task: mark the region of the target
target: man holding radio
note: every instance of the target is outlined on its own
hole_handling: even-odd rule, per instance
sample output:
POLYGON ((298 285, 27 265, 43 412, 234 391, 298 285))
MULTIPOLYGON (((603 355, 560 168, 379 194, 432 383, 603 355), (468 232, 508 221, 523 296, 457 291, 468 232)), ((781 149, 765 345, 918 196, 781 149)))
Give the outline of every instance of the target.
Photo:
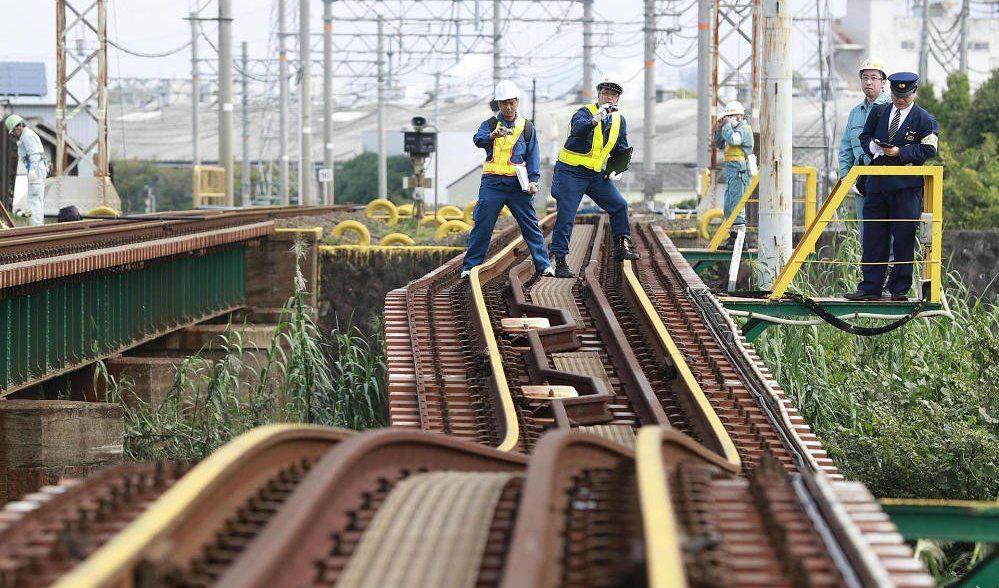
MULTIPOLYGON (((863 280, 856 291, 844 295, 848 300, 880 300, 889 259, 890 236, 894 261, 886 284, 892 301, 907 301, 912 282, 916 226, 922 210, 924 179, 920 176, 875 176, 867 177, 865 186, 863 252, 863 280)), ((915 103, 918 75, 911 72, 899 72, 888 77, 892 96, 891 103, 880 105, 871 111, 859 140, 866 154, 872 158, 871 165, 901 166, 919 165, 936 156, 939 130, 934 117, 915 103)))

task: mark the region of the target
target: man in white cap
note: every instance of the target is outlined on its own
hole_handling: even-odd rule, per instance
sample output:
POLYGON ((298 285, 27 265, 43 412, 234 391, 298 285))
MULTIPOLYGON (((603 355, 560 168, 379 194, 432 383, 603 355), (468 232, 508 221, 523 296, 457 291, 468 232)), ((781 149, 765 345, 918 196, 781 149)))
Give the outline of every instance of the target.
POLYGON ((28 187, 28 202, 31 225, 44 225, 44 181, 48 174, 48 166, 41 140, 37 134, 32 129, 28 128, 23 118, 17 115, 11 115, 5 121, 6 130, 17 140, 18 159, 23 163, 27 173, 28 187))
MULTIPOLYGON (((878 58, 870 57, 863 62, 859 69, 859 76, 865 99, 851 109, 840 144, 839 153, 839 177, 843 178, 854 165, 869 165, 871 160, 862 147, 859 138, 871 110, 876 106, 890 101, 885 84, 887 76, 885 64, 878 58)), ((864 182, 862 177, 854 188, 856 215, 861 243, 863 240, 864 228, 862 221, 863 217, 864 197, 863 192, 864 182)))
MULTIPOLYGON (((725 219, 729 217, 740 201, 751 180, 749 157, 753 154, 754 142, 753 130, 745 119, 745 110, 741 102, 734 100, 727 104, 716 124, 714 139, 716 148, 724 150, 724 161, 722 168, 727 183, 724 199, 724 211, 725 219)), ((737 233, 745 228, 746 223, 745 210, 739 212, 732 225, 729 240, 719 248, 731 250, 734 246, 737 233)))
POLYGON ((498 107, 498 114, 482 123, 473 138, 474 145, 484 150, 486 155, 477 203, 473 213, 474 224, 462 266, 461 278, 469 277, 472 269, 483 262, 497 218, 505 205, 509 208, 518 224, 533 259, 536 273, 547 276, 554 276, 547 253, 544 240, 533 205, 533 197, 538 191, 537 183, 540 178, 540 155, 534 124, 517 114, 520 94, 519 88, 512 81, 504 80, 497 84, 493 95, 498 107), (517 174, 525 177, 523 184, 517 174))

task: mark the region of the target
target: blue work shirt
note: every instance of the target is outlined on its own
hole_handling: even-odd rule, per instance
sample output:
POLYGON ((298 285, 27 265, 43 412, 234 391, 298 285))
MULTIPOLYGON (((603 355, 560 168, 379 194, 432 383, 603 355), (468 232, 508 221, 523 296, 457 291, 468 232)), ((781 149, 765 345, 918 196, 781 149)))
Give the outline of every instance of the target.
POLYGON ((865 98, 862 102, 851 109, 840 143, 839 154, 839 177, 843 178, 854 165, 868 165, 870 161, 859 139, 872 107, 889 101, 888 93, 882 92, 873 103, 865 98))
MULTIPOLYGON (((514 145, 511 155, 511 164, 526 164, 529 181, 534 182, 540 181, 540 152, 538 146, 536 126, 529 145, 525 138, 526 130, 525 125, 525 132, 521 134, 514 145)), ((485 150, 486 154, 486 161, 492 160, 493 140, 488 137, 495 128, 492 118, 482 122, 473 139, 474 145, 485 150)), ((522 191, 518 179, 514 176, 507 176, 492 174, 482 174, 481 186, 510 190, 522 191)), ((500 113, 497 118, 504 127, 513 128, 516 121, 508 121, 500 113)))
MULTIPOLYGON (((576 153, 588 154, 592 148, 593 135, 595 127, 592 122, 593 116, 585 105, 578 109, 573 116, 570 123, 570 133, 564 144, 565 148, 576 153)), ((621 116, 621 124, 617 141, 610 154, 613 154, 629 148, 627 137, 627 124, 625 118, 621 116)), ((603 175, 603 171, 597 172, 581 166, 568 165, 559 161, 558 165, 577 173, 585 175, 603 175)), ((605 144, 609 138, 611 125, 609 116, 603 121, 602 132, 605 144)))

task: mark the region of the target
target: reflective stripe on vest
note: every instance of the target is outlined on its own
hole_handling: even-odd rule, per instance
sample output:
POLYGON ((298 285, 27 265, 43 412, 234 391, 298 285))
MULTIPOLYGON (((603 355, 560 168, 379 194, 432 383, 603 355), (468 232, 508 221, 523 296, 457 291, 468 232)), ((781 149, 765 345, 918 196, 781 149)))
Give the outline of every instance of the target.
MULTIPOLYGON (((591 149, 589 153, 585 154, 574 152, 564 147, 560 153, 558 160, 569 165, 582 166, 597 172, 602 171, 608 157, 617 142, 620 133, 621 119, 620 113, 614 112, 611 116, 611 126, 606 144, 604 144, 603 131, 603 121, 598 122, 594 128, 591 149)), ((589 104, 585 106, 594 117, 599 109, 595 104, 589 104)), ((568 131, 571 135, 571 120, 568 131)))
MULTIPOLYGON (((511 163, 513 149, 525 129, 526 119, 519 116, 515 121, 512 135, 504 135, 493 139, 492 148, 492 158, 483 164, 483 174, 511 176, 516 176, 516 165, 526 165, 511 163)), ((496 129, 501 127, 503 122, 497 121, 496 129)))

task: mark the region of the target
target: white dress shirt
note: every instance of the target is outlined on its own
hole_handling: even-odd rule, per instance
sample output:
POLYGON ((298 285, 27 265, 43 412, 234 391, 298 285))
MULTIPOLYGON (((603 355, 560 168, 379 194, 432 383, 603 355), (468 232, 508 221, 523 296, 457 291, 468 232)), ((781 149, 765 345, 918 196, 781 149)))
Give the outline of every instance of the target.
MULTIPOLYGON (((893 104, 889 114, 889 128, 891 124, 891 121, 894 117, 896 112, 900 112, 898 129, 901 129, 907 116, 915 102, 911 102, 910 105, 901 111, 893 104)), ((869 149, 875 159, 885 153, 881 146, 875 143, 873 139, 869 142, 869 149)))

